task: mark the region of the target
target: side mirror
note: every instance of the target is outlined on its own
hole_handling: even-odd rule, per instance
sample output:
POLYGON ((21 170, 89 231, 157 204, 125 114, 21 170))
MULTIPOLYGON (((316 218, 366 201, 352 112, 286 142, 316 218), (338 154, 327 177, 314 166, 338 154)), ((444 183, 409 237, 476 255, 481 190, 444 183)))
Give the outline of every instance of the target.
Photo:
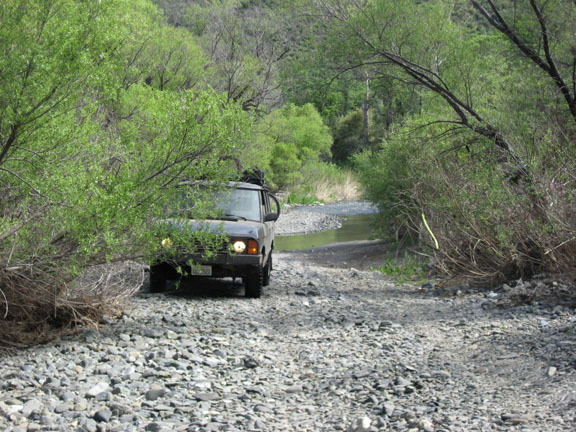
POLYGON ((265 215, 265 222, 273 222, 275 221, 279 218, 279 214, 277 213, 269 213, 265 215))
POLYGON ((276 219, 273 220, 277 220, 280 215, 281 211, 281 208, 279 200, 273 195, 271 194, 269 194, 269 196, 273 202, 275 207, 276 207, 276 211, 274 214, 276 215, 276 219))

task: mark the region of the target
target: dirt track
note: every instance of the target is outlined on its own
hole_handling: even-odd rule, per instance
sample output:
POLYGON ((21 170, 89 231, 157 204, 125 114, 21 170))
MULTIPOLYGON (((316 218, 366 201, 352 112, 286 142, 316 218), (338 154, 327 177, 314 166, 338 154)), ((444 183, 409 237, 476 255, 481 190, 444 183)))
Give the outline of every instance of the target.
POLYGON ((382 244, 361 242, 326 247, 313 251, 276 254, 272 281, 261 299, 245 299, 241 282, 186 282, 165 294, 148 294, 145 289, 133 299, 132 307, 118 320, 111 320, 97 331, 87 330, 4 360, 0 369, 0 429, 10 431, 338 431, 576 431, 576 315, 574 309, 538 305, 510 306, 506 292, 466 293, 416 285, 398 285, 384 275, 367 270, 381 259, 387 248, 382 244))

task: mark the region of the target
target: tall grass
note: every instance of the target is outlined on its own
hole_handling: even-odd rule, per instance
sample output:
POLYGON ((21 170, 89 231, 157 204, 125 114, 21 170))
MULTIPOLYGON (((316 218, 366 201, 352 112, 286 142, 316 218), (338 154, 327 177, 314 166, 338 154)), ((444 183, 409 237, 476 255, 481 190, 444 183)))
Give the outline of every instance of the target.
POLYGON ((333 202, 347 200, 356 200, 362 198, 362 190, 354 172, 348 169, 341 168, 333 164, 325 163, 312 163, 305 166, 302 171, 303 181, 295 186, 293 190, 288 194, 287 202, 292 203, 310 204, 314 202, 333 202))

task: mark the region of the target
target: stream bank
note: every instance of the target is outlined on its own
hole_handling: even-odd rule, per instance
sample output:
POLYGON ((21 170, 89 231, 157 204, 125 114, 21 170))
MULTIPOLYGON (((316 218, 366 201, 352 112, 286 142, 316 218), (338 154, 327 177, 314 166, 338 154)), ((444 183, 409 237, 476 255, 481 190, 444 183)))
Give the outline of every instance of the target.
POLYGON ((284 208, 281 216, 276 224, 276 235, 283 236, 315 233, 333 229, 341 228, 342 218, 349 216, 359 215, 374 214, 378 211, 374 204, 367 201, 343 201, 329 204, 313 205, 289 205, 284 208))

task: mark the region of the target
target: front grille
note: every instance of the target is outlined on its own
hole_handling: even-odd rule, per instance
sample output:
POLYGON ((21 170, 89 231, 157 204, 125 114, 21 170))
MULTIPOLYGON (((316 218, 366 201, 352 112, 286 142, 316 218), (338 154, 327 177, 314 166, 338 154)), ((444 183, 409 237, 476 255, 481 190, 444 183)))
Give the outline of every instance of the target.
MULTIPOLYGON (((219 254, 225 253, 229 253, 230 242, 226 241, 217 248, 209 249, 214 251, 219 254)), ((200 241, 197 240, 193 242, 191 251, 195 253, 202 253, 204 252, 206 248, 204 246, 200 241)))

